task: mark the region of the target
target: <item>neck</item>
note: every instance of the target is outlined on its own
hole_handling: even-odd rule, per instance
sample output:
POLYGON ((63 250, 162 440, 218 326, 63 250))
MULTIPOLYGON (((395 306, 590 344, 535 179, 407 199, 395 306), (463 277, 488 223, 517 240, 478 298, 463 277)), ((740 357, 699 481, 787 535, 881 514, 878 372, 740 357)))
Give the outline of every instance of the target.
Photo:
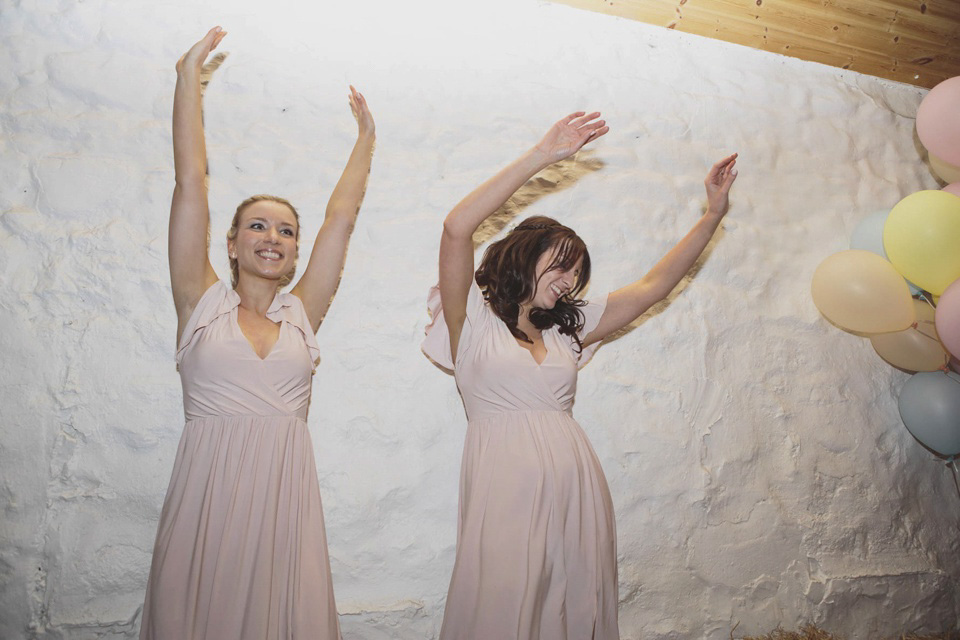
POLYGON ((541 331, 533 325, 529 318, 529 312, 531 311, 532 307, 525 305, 521 305, 518 316, 517 327, 533 340, 541 335, 541 331))
POLYGON ((276 281, 257 278, 245 278, 241 277, 235 289, 240 297, 240 305, 250 311, 254 311, 259 315, 264 316, 275 298, 279 288, 276 281))

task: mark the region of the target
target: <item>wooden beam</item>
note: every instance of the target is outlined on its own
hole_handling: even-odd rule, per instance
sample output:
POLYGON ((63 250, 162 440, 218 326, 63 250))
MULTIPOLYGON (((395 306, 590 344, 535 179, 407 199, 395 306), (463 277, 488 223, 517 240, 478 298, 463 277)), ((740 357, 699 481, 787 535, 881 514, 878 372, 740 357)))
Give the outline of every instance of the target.
POLYGON ((929 88, 950 77, 960 75, 960 0, 551 0, 561 4, 639 21, 867 74, 929 88))

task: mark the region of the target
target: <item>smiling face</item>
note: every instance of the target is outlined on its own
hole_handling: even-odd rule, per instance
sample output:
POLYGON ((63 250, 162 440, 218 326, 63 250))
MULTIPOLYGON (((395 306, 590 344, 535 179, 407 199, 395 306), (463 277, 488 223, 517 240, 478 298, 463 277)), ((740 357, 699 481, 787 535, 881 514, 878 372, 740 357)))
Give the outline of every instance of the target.
POLYGON ((563 296, 582 289, 581 279, 583 264, 583 254, 575 257, 571 254, 570 246, 554 245, 538 258, 535 268, 536 286, 532 296, 525 306, 534 308, 553 309, 563 296))
POLYGON ((235 237, 228 238, 228 250, 232 265, 235 259, 237 267, 235 271, 238 280, 242 277, 255 277, 276 280, 279 287, 289 281, 295 268, 297 254, 298 220, 291 207, 280 202, 269 200, 258 200, 242 208, 238 215, 235 237))

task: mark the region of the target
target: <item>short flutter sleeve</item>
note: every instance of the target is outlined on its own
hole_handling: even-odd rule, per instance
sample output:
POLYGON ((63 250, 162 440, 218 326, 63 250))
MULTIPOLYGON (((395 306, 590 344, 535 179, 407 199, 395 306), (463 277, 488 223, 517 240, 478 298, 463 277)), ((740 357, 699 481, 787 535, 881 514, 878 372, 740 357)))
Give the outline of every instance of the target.
POLYGON ((315 369, 320 359, 320 350, 309 319, 301 300, 295 295, 291 293, 279 293, 266 314, 269 319, 275 322, 285 321, 299 330, 309 354, 310 359, 315 369))
POLYGON ((239 304, 239 295, 223 281, 218 281, 207 289, 201 297, 186 324, 182 333, 176 354, 176 360, 178 367, 184 355, 194 342, 200 331, 211 324, 218 317, 229 312, 239 304))
MULTIPOLYGON (((579 308, 584 317, 584 326, 577 336, 583 341, 598 325, 606 307, 608 296, 607 294, 589 299, 586 305, 579 308)), ((577 365, 578 369, 586 365, 599 347, 602 341, 598 341, 595 343, 583 348, 581 352, 576 353, 576 343, 572 341, 574 347, 574 351, 577 357, 577 365)))
MULTIPOLYGON (((424 354, 436 364, 449 371, 453 371, 455 366, 450 347, 450 334, 444 317, 439 286, 432 286, 428 294, 428 310, 432 321, 425 328, 425 337, 421 344, 421 348, 424 354)), ((470 287, 468 291, 466 317, 458 343, 458 356, 468 348, 472 336, 485 316, 486 308, 482 293, 476 283, 471 279, 470 287)))

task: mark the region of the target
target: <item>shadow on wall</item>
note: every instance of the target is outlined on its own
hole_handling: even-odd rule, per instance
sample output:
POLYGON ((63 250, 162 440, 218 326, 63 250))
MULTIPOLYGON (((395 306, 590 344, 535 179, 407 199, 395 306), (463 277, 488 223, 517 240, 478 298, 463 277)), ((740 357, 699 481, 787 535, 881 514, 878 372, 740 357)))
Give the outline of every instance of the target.
POLYGON ((515 218, 521 215, 525 209, 542 198, 572 187, 584 176, 597 171, 605 167, 605 162, 593 156, 595 151, 588 150, 580 152, 574 156, 553 164, 539 173, 525 184, 499 209, 482 223, 473 236, 475 250, 498 234, 515 218))

